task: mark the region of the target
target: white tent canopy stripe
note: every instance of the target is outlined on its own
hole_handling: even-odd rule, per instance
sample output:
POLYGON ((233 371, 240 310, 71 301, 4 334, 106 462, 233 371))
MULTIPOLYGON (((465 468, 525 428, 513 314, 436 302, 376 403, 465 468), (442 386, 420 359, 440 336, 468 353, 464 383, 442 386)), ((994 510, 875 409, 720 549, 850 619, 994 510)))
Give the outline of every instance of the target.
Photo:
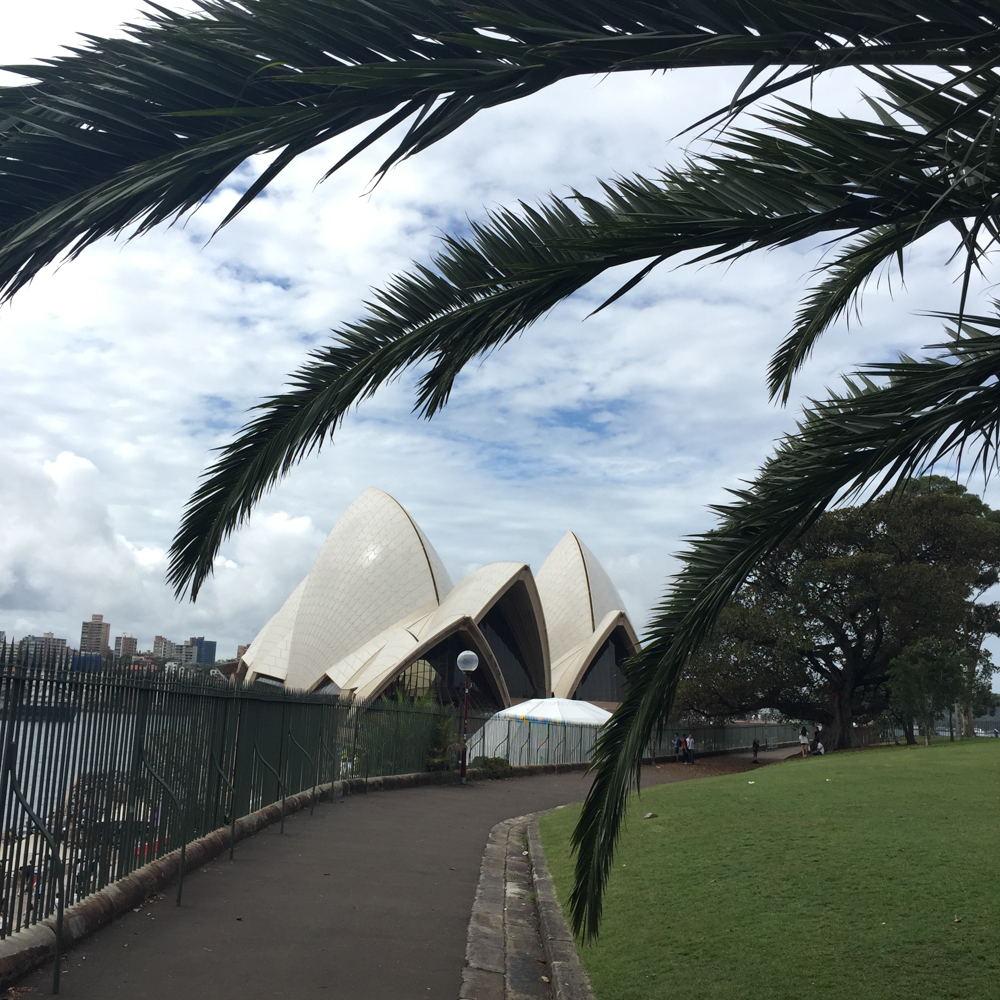
POLYGON ((601 725, 611 717, 611 713, 589 702, 553 697, 544 699, 534 699, 503 709, 495 714, 494 718, 502 719, 509 718, 532 721, 601 725))

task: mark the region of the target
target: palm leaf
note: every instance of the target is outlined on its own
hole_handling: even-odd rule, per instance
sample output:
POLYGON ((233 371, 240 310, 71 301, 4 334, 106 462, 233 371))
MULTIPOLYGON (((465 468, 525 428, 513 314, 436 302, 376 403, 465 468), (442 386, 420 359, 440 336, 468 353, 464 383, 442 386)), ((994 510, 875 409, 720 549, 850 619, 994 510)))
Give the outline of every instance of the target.
MULTIPOLYGON (((368 122, 370 131, 333 169, 387 131, 387 121, 411 124, 381 169, 441 139, 483 109, 521 98, 564 78, 586 74, 689 66, 746 65, 754 76, 764 65, 818 72, 840 65, 925 64, 962 67, 988 66, 997 54, 1000 25, 990 5, 964 0, 946 4, 929 0, 827 3, 820 8, 779 0, 749 8, 736 0, 651 4, 642 0, 544 5, 520 0, 485 9, 463 1, 395 0, 375 6, 356 0, 203 0, 197 15, 180 15, 157 7, 123 39, 89 39, 69 56, 15 69, 38 81, 33 85, 0 89, 0 289, 8 298, 61 253, 78 253, 95 240, 136 226, 138 233, 196 207, 242 162, 254 154, 284 150, 284 155, 238 203, 233 217, 298 154, 368 122)), ((738 99, 740 106, 782 85, 774 79, 738 99)))
POLYGON ((839 317, 858 305, 860 293, 871 277, 887 260, 901 257, 902 250, 923 233, 920 222, 877 227, 846 246, 836 259, 821 268, 823 279, 806 297, 796 317, 794 327, 771 359, 768 382, 772 398, 778 395, 784 404, 790 394, 793 377, 809 357, 817 339, 839 317))
MULTIPOLYGON (((715 531, 694 538, 683 556, 684 566, 655 614, 642 651, 629 665, 626 696, 599 740, 594 757, 595 778, 573 838, 576 853, 576 882, 570 901, 575 929, 589 938, 598 934, 603 894, 630 791, 637 787, 640 759, 656 727, 668 716, 682 667, 713 627, 717 615, 756 564, 784 542, 806 529, 825 508, 876 483, 875 491, 911 478, 946 458, 962 458, 967 447, 975 448, 970 460, 988 474, 995 470, 1000 442, 1000 413, 996 401, 996 380, 1000 367, 1000 335, 965 326, 943 356, 872 366, 848 379, 846 392, 811 405, 795 433, 785 437, 753 483, 735 493, 736 502, 715 508, 720 518, 715 531)), ((976 316, 979 325, 1000 330, 1000 319, 976 316)))
POLYGON ((963 148, 957 125, 935 143, 920 144, 906 171, 886 169, 912 147, 914 134, 900 126, 829 117, 790 104, 767 119, 771 132, 736 131, 721 147, 730 149, 652 178, 633 177, 604 185, 605 198, 553 199, 536 208, 495 212, 466 240, 450 239, 431 265, 397 277, 369 305, 369 317, 340 329, 333 345, 316 352, 294 376, 289 390, 262 403, 238 439, 224 449, 190 502, 171 551, 170 581, 177 591, 196 596, 224 539, 246 519, 255 503, 301 458, 320 446, 354 405, 413 365, 428 366, 418 385, 416 410, 429 417, 445 405, 457 375, 467 363, 507 343, 561 301, 612 267, 649 261, 612 299, 641 279, 659 262, 696 250, 695 260, 725 259, 823 234, 864 231, 860 240, 849 242, 825 280, 807 300, 794 330, 772 363, 773 378, 788 381, 824 328, 843 311, 875 268, 924 232, 980 210, 979 179, 956 185, 946 167, 954 150, 963 148))

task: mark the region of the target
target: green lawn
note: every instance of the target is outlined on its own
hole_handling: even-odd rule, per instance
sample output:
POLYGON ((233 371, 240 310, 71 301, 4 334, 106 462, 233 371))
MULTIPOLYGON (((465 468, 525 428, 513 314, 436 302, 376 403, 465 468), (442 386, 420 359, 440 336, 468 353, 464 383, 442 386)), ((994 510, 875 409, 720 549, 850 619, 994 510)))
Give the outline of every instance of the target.
MULTIPOLYGON (((981 739, 962 743, 853 752, 770 765, 752 773, 683 782, 649 789, 634 801, 606 895, 602 933, 597 945, 579 948, 599 1000, 812 1000, 934 1000, 948 998, 1000 997, 1000 740, 981 739)), ((542 818, 542 839, 561 901, 568 899, 573 872, 567 843, 579 809, 571 806, 542 818)))

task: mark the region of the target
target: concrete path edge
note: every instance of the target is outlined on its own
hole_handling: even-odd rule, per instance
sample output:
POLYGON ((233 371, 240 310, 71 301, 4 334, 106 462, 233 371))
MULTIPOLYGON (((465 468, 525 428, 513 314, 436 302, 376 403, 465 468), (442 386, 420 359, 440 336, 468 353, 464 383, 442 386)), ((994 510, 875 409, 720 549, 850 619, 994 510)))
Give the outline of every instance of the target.
POLYGON ((542 942, 552 981, 552 989, 555 1000, 595 1000, 589 979, 577 952, 575 940, 566 920, 556 894, 552 877, 547 866, 540 838, 538 823, 541 816, 553 809, 533 815, 526 830, 542 942))
POLYGON ((501 821, 490 832, 481 865, 480 877, 469 925, 465 965, 459 1000, 508 1000, 518 994, 510 982, 511 961, 508 953, 507 908, 511 894, 510 850, 507 838, 512 832, 522 828, 527 839, 532 891, 553 1000, 595 1000, 589 980, 577 953, 574 939, 558 901, 539 837, 538 820, 551 809, 501 821))
MULTIPOLYGON (((180 872, 180 848, 143 866, 130 874, 67 908, 64 914, 62 945, 64 951, 139 905, 176 881, 180 872)), ((341 780, 288 796, 284 803, 284 816, 289 816, 309 806, 315 796, 316 803, 350 795, 430 785, 454 784, 460 781, 458 772, 440 771, 341 780)), ((0 940, 0 990, 54 959, 56 939, 56 917, 52 916, 0 940)), ((184 874, 197 869, 229 849, 233 832, 229 825, 186 844, 184 874)), ((282 802, 276 802, 236 820, 233 842, 238 843, 282 819, 282 802)), ((515 765, 514 778, 587 769, 589 764, 515 765)), ((469 768, 468 780, 481 780, 485 777, 479 770, 469 768)))

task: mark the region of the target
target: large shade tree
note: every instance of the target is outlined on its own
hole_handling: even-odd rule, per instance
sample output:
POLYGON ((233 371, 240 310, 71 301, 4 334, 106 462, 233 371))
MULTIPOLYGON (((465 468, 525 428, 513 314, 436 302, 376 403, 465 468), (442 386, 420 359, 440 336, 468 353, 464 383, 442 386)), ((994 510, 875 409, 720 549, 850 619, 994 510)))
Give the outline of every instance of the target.
MULTIPOLYGON (((144 231, 195 207, 252 153, 276 154, 225 220, 229 222, 300 153, 360 125, 364 138, 330 170, 393 131, 395 137, 381 169, 432 145, 483 109, 526 96, 574 75, 701 66, 745 66, 745 80, 717 121, 725 128, 710 153, 653 176, 609 180, 600 198, 574 196, 492 213, 465 239, 447 238, 439 255, 377 291, 363 319, 339 327, 332 344, 315 352, 218 457, 192 499, 172 548, 170 579, 180 594, 198 595, 219 546, 274 483, 333 433, 349 408, 410 366, 423 365, 415 408, 428 417, 442 407, 462 366, 510 340, 566 297, 613 266, 634 265, 621 295, 667 259, 722 260, 823 235, 832 241, 832 254, 771 361, 771 393, 782 399, 819 335, 852 306, 869 278, 923 235, 947 224, 971 274, 996 236, 1000 167, 995 144, 1000 92, 1000 12, 988 0, 712 0, 555 0, 502 0, 483 7, 464 0, 201 0, 194 17, 156 9, 123 40, 90 40, 71 55, 23 70, 35 83, 0 91, 0 290, 9 298, 47 264, 109 234, 144 231), (871 120, 832 116, 787 102, 734 122, 732 116, 790 84, 841 66, 859 67, 871 77, 871 120)), ((598 749, 595 781, 576 832, 577 880, 572 903, 578 929, 597 931, 603 889, 643 746, 670 706, 680 669, 734 590, 762 557, 846 493, 903 478, 967 445, 987 467, 995 460, 1000 339, 994 316, 953 324, 953 342, 935 354, 874 367, 849 379, 843 392, 813 405, 752 482, 719 511, 718 530, 692 540, 681 571, 656 609, 643 652, 631 666, 627 695, 598 749)))
MULTIPOLYGON (((824 512, 799 538, 786 541, 758 563, 718 617, 712 636, 686 662, 674 709, 723 718, 765 707, 822 725, 827 749, 857 746, 857 724, 870 722, 892 706, 903 724, 921 716, 952 689, 945 681, 967 664, 978 665, 985 634, 1000 634, 1000 605, 980 600, 1000 580, 1000 515, 959 484, 940 476, 926 476, 909 484, 896 496, 886 495, 868 504, 824 512), (941 651, 942 683, 933 682, 933 651, 941 651), (922 683, 930 699, 912 700, 922 683), (897 676, 890 685, 891 664, 898 660, 897 676), (905 687, 908 698, 896 697, 905 687)), ((953 702, 961 701, 961 688, 955 685, 953 702)))

